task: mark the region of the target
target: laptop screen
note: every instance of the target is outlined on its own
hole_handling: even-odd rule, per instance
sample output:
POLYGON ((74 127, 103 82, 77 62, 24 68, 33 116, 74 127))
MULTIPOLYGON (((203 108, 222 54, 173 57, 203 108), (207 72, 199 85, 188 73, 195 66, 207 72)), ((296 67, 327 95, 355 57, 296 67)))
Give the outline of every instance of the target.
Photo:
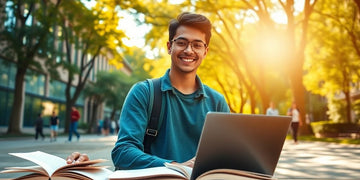
POLYGON ((235 169, 257 173, 272 176, 277 165, 286 136, 292 118, 288 116, 275 116, 255 115, 228 113, 210 112, 207 115, 198 147, 195 164, 192 173, 191 179, 194 179, 203 173, 213 169, 218 169, 222 168, 229 169, 235 169))

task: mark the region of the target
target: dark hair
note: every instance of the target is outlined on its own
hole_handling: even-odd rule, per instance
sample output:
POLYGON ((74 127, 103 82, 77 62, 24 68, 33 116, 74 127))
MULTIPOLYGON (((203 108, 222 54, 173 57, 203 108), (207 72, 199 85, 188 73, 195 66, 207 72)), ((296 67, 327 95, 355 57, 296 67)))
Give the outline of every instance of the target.
POLYGON ((211 30, 212 26, 211 23, 208 18, 200 14, 195 14, 187 12, 183 12, 185 13, 181 13, 176 19, 171 20, 169 26, 169 41, 170 43, 173 39, 179 26, 183 25, 184 26, 190 26, 201 31, 201 32, 205 33, 205 37, 206 43, 208 46, 211 36, 211 30))

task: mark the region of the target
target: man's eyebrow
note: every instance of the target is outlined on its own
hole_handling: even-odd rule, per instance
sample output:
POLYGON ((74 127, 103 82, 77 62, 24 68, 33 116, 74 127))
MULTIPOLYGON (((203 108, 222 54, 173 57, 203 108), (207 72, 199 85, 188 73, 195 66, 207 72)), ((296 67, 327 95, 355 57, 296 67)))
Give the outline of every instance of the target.
POLYGON ((190 41, 186 38, 182 37, 179 37, 174 39, 174 40, 181 39, 190 41))
MULTIPOLYGON (((174 40, 181 39, 189 41, 190 40, 184 37, 177 37, 179 38, 175 38, 174 40)), ((199 39, 194 39, 196 40, 192 40, 194 41, 201 42, 205 42, 199 39)))

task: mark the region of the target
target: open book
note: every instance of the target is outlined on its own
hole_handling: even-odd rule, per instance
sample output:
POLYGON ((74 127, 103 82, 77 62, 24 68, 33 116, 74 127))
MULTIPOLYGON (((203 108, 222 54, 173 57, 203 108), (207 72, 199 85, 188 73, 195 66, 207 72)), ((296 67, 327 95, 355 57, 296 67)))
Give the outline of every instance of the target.
POLYGON ((35 163, 40 166, 20 167, 8 167, 4 169, 7 169, 0 172, 1 173, 29 173, 23 176, 13 179, 26 180, 47 180, 65 179, 73 180, 71 179, 82 180, 88 180, 92 179, 101 180, 101 179, 105 180, 112 172, 104 166, 93 166, 95 164, 103 162, 108 160, 101 159, 93 160, 77 163, 71 164, 67 164, 65 160, 59 157, 39 151, 23 153, 8 153, 11 155, 15 156, 31 161, 35 163))
MULTIPOLYGON (((109 175, 109 180, 126 180, 124 179, 131 180, 140 179, 144 180, 149 179, 162 179, 160 180, 170 179, 189 180, 191 176, 192 168, 179 164, 175 164, 165 163, 165 166, 161 167, 157 167, 141 169, 131 170, 118 170, 109 175)), ((230 169, 215 169, 207 172, 203 174, 196 178, 196 180, 211 180, 215 179, 232 180, 273 180, 273 178, 266 175, 250 172, 238 170, 230 169)))

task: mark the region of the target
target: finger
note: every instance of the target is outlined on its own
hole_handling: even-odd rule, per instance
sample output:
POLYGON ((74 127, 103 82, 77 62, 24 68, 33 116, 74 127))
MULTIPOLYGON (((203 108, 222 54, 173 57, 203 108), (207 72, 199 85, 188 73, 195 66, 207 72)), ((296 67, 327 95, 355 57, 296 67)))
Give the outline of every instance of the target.
POLYGON ((69 164, 73 163, 74 162, 79 158, 80 154, 79 152, 74 152, 69 156, 67 157, 67 161, 65 161, 69 164))
POLYGON ((81 154, 77 160, 76 159, 75 163, 86 161, 90 160, 89 159, 89 158, 87 154, 81 154))
POLYGON ((195 158, 193 158, 183 163, 182 164, 186 166, 193 167, 194 166, 194 162, 195 158))
POLYGON ((192 159, 187 162, 187 166, 188 166, 193 168, 194 164, 194 160, 192 159))

